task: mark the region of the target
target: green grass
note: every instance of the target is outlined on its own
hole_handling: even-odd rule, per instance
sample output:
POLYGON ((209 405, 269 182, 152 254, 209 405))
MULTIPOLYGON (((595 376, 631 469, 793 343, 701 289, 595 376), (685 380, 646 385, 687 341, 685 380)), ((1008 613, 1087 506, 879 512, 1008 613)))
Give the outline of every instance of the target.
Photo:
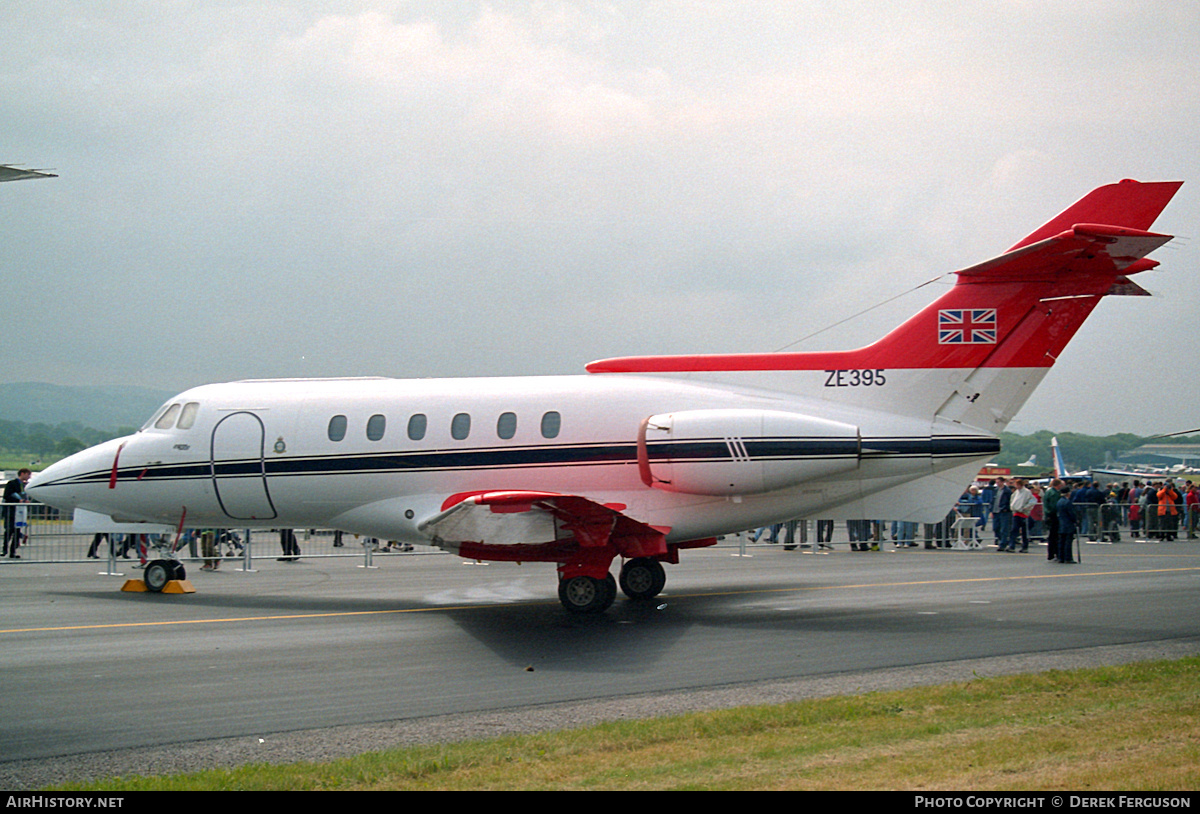
POLYGON ((1200 657, 1174 661, 983 679, 964 683, 607 724, 562 732, 384 751, 320 764, 254 765, 170 777, 128 778, 63 788, 105 790, 633 790, 637 789, 1036 790, 1168 791, 1200 789, 1200 657))
POLYGON ((0 455, 0 470, 15 472, 27 467, 35 471, 39 471, 43 469, 55 460, 58 460, 58 455, 51 458, 42 459, 41 463, 31 467, 29 462, 38 456, 5 454, 7 455, 0 455))

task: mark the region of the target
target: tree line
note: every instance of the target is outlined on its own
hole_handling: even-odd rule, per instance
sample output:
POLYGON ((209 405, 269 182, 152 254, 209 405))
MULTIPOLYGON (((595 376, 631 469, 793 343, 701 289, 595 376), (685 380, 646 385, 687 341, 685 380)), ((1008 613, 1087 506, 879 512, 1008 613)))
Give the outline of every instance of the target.
POLYGON ((28 458, 46 463, 114 438, 130 434, 136 431, 136 427, 122 427, 115 430, 98 430, 87 427, 78 422, 66 422, 55 425, 4 420, 0 420, 0 453, 10 457, 28 458))
MULTIPOLYGON (((1068 467, 1076 470, 1103 466, 1107 459, 1115 460, 1122 454, 1150 442, 1148 438, 1127 433, 1103 436, 1094 436, 1067 432, 1059 433, 1044 430, 1028 435, 1018 435, 1004 432, 1000 434, 1002 451, 994 459, 998 466, 1015 467, 1028 460, 1031 455, 1036 455, 1038 468, 1048 471, 1053 468, 1051 441, 1057 435, 1060 450, 1068 467)), ((1200 443, 1200 435, 1170 439, 1174 443, 1200 443)))

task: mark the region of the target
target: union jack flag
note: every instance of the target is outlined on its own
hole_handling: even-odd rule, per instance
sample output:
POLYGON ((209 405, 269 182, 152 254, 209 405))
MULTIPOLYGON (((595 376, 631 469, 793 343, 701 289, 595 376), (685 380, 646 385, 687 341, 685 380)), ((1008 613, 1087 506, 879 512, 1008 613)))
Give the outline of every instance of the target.
POLYGON ((938 311, 938 344, 995 344, 997 340, 997 322, 996 309, 955 309, 938 311))

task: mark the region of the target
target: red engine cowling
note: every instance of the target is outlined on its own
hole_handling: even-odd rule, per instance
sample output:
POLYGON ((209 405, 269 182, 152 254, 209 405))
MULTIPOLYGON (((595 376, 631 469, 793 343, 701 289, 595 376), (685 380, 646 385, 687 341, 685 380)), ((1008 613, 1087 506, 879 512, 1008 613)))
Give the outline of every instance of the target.
POLYGON ((852 471, 860 465, 861 441, 858 426, 786 411, 738 409, 688 410, 651 416, 642 422, 638 438, 639 473, 645 485, 680 493, 717 496, 754 494, 783 489, 814 478, 852 471))

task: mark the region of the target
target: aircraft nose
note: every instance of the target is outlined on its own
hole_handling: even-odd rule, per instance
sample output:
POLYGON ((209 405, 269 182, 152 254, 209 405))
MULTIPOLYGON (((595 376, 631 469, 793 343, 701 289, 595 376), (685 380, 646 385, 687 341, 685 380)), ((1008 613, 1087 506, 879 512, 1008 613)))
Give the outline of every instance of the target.
POLYGON ((71 510, 80 506, 88 494, 106 486, 117 451, 124 439, 116 439, 70 456, 33 475, 26 487, 26 493, 35 500, 62 510, 71 510))

